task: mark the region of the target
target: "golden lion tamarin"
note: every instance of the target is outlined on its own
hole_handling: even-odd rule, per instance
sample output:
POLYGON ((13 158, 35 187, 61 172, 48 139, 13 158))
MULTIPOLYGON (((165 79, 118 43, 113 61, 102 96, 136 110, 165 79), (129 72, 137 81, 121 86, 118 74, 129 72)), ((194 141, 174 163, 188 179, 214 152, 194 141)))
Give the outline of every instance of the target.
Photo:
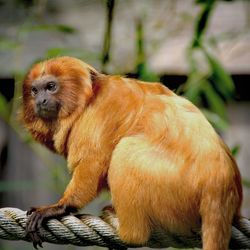
POLYGON ((175 94, 166 87, 158 83, 149 83, 117 76, 104 75, 78 59, 70 57, 59 57, 36 64, 28 73, 23 84, 23 106, 22 117, 25 126, 37 141, 67 158, 69 169, 72 173, 72 178, 63 196, 55 205, 33 208, 28 211, 29 219, 27 225, 27 232, 33 240, 34 246, 42 245, 38 232, 43 221, 49 218, 67 214, 83 207, 96 197, 103 187, 108 186, 112 196, 113 206, 119 221, 118 235, 125 243, 142 244, 148 240, 153 230, 159 228, 180 235, 190 235, 194 232, 201 232, 204 250, 227 250, 230 238, 232 221, 240 216, 240 209, 242 198, 242 191, 240 175, 236 164, 229 150, 199 110, 186 99, 175 94))

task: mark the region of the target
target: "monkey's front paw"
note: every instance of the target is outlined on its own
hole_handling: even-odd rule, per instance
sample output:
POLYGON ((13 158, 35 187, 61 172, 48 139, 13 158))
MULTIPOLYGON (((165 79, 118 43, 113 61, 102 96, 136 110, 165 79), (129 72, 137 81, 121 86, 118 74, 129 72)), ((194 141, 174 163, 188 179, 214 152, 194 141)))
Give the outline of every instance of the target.
POLYGON ((41 232, 40 230, 42 226, 44 219, 46 219, 46 214, 47 214, 44 209, 32 207, 31 209, 27 211, 27 216, 29 216, 26 226, 26 233, 30 238, 33 243, 34 248, 38 249, 37 248, 37 246, 43 247, 42 246, 41 232))
POLYGON ((69 212, 67 208, 67 206, 61 205, 51 205, 53 206, 48 206, 35 208, 35 207, 29 208, 31 209, 27 211, 27 215, 29 216, 26 226, 26 233, 30 238, 33 243, 33 245, 37 250, 37 246, 38 246, 42 247, 42 243, 41 230, 43 223, 48 219, 54 217, 62 216, 68 214, 69 212))

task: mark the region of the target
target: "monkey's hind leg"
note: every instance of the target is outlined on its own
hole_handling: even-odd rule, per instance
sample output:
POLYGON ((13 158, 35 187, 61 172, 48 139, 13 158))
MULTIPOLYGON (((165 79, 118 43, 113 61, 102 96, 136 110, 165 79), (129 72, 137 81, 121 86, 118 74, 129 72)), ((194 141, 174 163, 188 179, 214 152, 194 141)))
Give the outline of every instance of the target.
POLYGON ((143 172, 140 168, 138 171, 138 165, 144 164, 137 158, 142 156, 149 149, 137 138, 129 137, 131 138, 123 138, 117 146, 113 153, 108 175, 110 188, 112 197, 112 201, 119 221, 119 226, 118 233, 121 240, 127 243, 138 245, 145 243, 149 239, 151 231, 150 222, 147 211, 149 204, 149 197, 147 181, 144 179, 143 172))

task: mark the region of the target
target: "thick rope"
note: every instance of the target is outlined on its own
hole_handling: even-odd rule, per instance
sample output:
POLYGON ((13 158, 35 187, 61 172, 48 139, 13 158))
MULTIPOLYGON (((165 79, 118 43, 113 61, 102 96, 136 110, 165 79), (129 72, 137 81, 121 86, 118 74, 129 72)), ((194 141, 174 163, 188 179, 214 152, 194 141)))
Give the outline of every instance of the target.
MULTIPOLYGON (((108 210, 106 210, 101 217, 97 217, 89 215, 74 215, 65 216, 59 219, 50 219, 41 230, 41 236, 43 241, 58 244, 69 244, 81 246, 86 246, 95 245, 105 247, 112 249, 125 249, 128 247, 140 247, 138 246, 129 246, 120 241, 115 229, 118 227, 118 221, 114 214, 108 210)), ((15 208, 0 208, 0 238, 10 240, 21 240, 30 241, 25 232, 25 228, 27 220, 26 212, 15 208)), ((188 237, 178 235, 174 235, 163 231, 153 232, 150 240, 144 246, 155 248, 166 248, 168 247, 185 248, 201 247, 201 238, 199 233, 195 233, 188 237)), ((250 249, 250 221, 242 217, 232 228, 232 235, 230 245, 230 249, 250 249)))

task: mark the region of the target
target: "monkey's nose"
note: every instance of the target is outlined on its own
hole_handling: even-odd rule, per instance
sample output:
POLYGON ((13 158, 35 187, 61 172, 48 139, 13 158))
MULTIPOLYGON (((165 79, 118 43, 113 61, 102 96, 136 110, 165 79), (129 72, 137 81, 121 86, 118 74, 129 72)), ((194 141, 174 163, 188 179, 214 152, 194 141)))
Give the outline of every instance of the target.
POLYGON ((37 100, 37 106, 41 107, 45 107, 47 105, 48 101, 48 99, 45 98, 37 100))

